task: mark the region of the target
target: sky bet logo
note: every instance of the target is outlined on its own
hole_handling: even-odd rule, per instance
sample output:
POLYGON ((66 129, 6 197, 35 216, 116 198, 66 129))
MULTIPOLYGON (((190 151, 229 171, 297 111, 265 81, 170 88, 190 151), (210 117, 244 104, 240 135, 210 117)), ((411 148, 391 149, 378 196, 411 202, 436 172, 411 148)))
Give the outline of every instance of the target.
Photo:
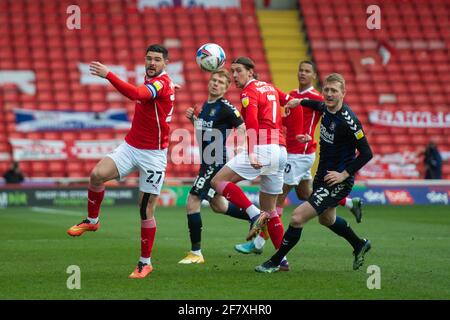
POLYGON ((379 203, 384 204, 386 203, 386 199, 384 193, 382 192, 378 192, 371 190, 368 191, 364 193, 364 197, 367 201, 369 203, 379 203))
POLYGON ((412 204, 415 202, 414 201, 410 194, 407 190, 399 189, 401 190, 385 190, 385 193, 387 198, 391 204, 412 204))
POLYGON ((439 203, 448 205, 448 197, 447 193, 443 192, 439 192, 434 191, 427 193, 426 198, 433 204, 439 203))

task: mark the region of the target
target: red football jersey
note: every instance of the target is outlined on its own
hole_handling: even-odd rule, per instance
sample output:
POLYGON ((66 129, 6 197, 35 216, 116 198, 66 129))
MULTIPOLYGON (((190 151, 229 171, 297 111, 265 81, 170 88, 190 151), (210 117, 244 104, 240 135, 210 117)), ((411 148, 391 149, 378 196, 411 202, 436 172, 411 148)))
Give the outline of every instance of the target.
MULTIPOLYGON (((314 132, 317 124, 321 116, 321 112, 305 107, 304 108, 300 106, 296 108, 290 109, 287 115, 283 119, 283 124, 286 128, 286 132, 287 152, 293 154, 310 154, 315 152, 317 144, 314 138, 314 132), (295 137, 299 134, 308 134, 314 139, 307 143, 300 143, 295 137), (298 113, 303 111, 303 124, 299 124, 299 118, 298 113), (302 110, 298 109, 302 108, 302 110)), ((287 104, 287 99, 294 98, 318 100, 323 101, 323 97, 321 95, 314 87, 310 87, 310 88, 301 92, 297 89, 290 92, 288 96, 284 98, 280 96, 281 104, 287 104)))
POLYGON ((168 140, 170 128, 169 124, 171 120, 173 109, 173 104, 175 99, 174 88, 172 81, 166 72, 163 72, 159 75, 149 79, 145 77, 144 84, 152 94, 153 98, 148 100, 136 101, 134 116, 131 129, 125 138, 125 141, 132 146, 139 149, 164 149, 168 147, 168 140))
POLYGON ((277 144, 285 146, 286 142, 282 130, 282 123, 279 98, 276 88, 272 84, 253 79, 248 82, 241 93, 241 100, 242 106, 241 113, 246 125, 246 129, 250 131, 249 138, 248 152, 252 153, 255 144, 277 144), (256 141, 251 138, 251 130, 256 133, 256 141))

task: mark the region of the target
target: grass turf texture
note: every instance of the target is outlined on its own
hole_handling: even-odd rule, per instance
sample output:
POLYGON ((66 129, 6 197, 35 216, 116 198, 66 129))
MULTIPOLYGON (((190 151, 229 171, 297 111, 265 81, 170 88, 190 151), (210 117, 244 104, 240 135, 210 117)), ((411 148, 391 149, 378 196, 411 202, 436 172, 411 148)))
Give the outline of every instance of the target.
MULTIPOLYGON (((450 295, 450 216, 449 206, 414 206, 408 207, 366 206, 362 224, 356 224, 348 211, 340 207, 337 212, 347 220, 358 234, 372 240, 372 250, 368 253, 364 266, 358 271, 352 271, 352 249, 345 240, 313 221, 308 224, 299 243, 288 256, 292 271, 272 274, 259 274, 254 271, 254 267, 269 258, 274 251, 271 242, 267 243, 263 255, 241 255, 233 250, 234 244, 243 242, 248 229, 247 222, 215 214, 208 207, 202 210, 203 225, 202 248, 206 263, 202 265, 181 265, 177 263, 190 249, 187 221, 184 208, 158 208, 156 214, 158 226, 152 260, 155 270, 147 279, 128 279, 139 257, 139 213, 136 207, 104 207, 101 217, 101 228, 95 233, 89 232, 75 239, 65 234, 68 227, 81 221, 83 208, 70 208, 81 213, 68 212, 66 207, 60 213, 32 211, 30 207, 0 210, 0 299, 267 299, 448 299, 450 295), (369 290, 365 284, 369 275, 366 271, 369 264, 381 267, 381 290, 369 290), (68 275, 66 270, 72 264, 81 268, 81 290, 69 290, 66 286, 68 275)), ((292 208, 288 208, 283 218, 286 227, 292 208)))

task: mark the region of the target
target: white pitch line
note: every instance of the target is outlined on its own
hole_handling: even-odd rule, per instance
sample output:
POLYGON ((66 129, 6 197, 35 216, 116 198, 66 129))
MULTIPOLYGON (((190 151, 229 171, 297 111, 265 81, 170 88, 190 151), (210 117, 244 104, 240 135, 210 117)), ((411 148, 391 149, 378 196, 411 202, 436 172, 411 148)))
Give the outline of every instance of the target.
POLYGON ((40 212, 50 214, 54 214, 70 216, 81 216, 85 214, 84 212, 72 211, 68 210, 56 209, 47 208, 39 207, 32 207, 31 210, 36 212, 40 212))

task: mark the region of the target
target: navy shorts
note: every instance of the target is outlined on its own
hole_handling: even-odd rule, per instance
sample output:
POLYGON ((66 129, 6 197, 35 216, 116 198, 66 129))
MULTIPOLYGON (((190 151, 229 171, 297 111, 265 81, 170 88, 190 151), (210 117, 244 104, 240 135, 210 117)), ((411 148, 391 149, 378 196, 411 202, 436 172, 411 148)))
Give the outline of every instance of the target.
POLYGON ((211 181, 217 173, 224 165, 204 165, 202 164, 200 168, 199 173, 189 193, 198 196, 201 200, 205 200, 209 201, 215 196, 216 192, 211 186, 211 181))
POLYGON ((323 181, 318 181, 318 179, 315 179, 313 185, 313 192, 308 201, 313 207, 319 215, 329 208, 333 208, 338 206, 340 201, 350 194, 351 191, 354 184, 352 180, 348 179, 338 184, 334 185, 330 187, 323 181))

